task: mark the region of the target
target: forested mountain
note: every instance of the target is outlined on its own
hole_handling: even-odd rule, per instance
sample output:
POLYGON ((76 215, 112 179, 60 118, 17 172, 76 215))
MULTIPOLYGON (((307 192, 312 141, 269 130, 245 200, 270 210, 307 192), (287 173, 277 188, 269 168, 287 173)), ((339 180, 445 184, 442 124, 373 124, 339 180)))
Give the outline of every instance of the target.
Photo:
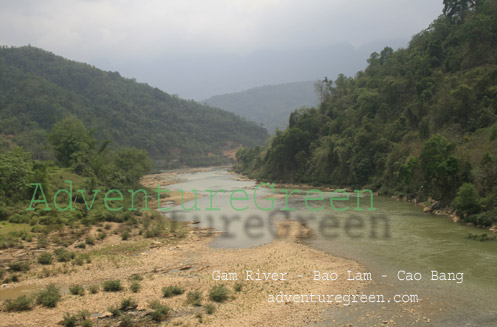
POLYGON ((444 0, 444 12, 429 27, 413 37, 407 48, 394 51, 388 47, 379 53, 371 53, 367 68, 351 78, 341 75, 334 81, 325 79, 320 85, 322 102, 317 108, 297 110, 290 115, 288 128, 272 137, 266 146, 240 150, 237 154, 237 169, 257 178, 273 181, 289 181, 342 186, 366 186, 386 194, 396 194, 424 201, 431 196, 444 204, 454 206, 465 219, 488 227, 497 219, 497 0, 444 0))
POLYGON ((307 81, 303 82, 288 83, 275 85, 267 85, 239 92, 214 96, 208 99, 204 100, 206 104, 233 112, 248 119, 262 124, 267 128, 270 133, 274 133, 277 128, 283 129, 287 126, 289 114, 296 109, 303 107, 310 107, 318 105, 318 97, 314 85, 315 81, 307 81))
POLYGON ((266 131, 260 126, 225 111, 199 104, 193 101, 186 101, 145 84, 141 84, 132 79, 122 78, 118 72, 105 72, 89 65, 68 60, 37 48, 29 46, 17 48, 0 47, 0 137, 4 140, 9 139, 33 153, 34 158, 47 158, 45 134, 57 120, 73 115, 82 120, 87 128, 94 130, 94 134, 98 140, 110 140, 113 147, 132 146, 146 150, 153 159, 162 167, 185 164, 192 165, 216 163, 222 160, 222 151, 238 145, 253 146, 263 143, 267 137, 266 131))

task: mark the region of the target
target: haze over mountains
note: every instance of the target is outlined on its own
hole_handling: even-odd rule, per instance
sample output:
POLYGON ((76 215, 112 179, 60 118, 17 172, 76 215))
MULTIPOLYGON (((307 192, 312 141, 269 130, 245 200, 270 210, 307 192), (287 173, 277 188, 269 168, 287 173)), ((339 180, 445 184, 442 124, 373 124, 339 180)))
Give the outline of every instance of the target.
POLYGON ((205 100, 203 102, 209 105, 233 112, 248 119, 263 125, 270 133, 274 133, 277 129, 284 129, 288 124, 288 118, 291 112, 300 107, 310 107, 318 105, 318 96, 315 89, 315 81, 308 81, 304 82, 300 82, 263 86, 239 92, 215 96, 205 100))
POLYGON ((394 49, 407 46, 408 38, 370 42, 357 48, 348 43, 341 43, 309 47, 273 48, 263 48, 246 55, 225 53, 161 54, 148 60, 134 59, 113 62, 100 58, 96 58, 90 62, 96 65, 113 71, 117 70, 127 77, 133 77, 142 82, 146 82, 161 89, 188 99, 203 100, 213 96, 242 91, 260 86, 267 85, 319 80, 325 77, 334 78, 341 73, 350 76, 366 67, 366 60, 373 51, 381 51, 386 44, 394 49))
POLYGON ((47 158, 45 133, 50 130, 56 121, 68 116, 75 116, 81 120, 88 129, 94 129, 96 138, 101 141, 110 140, 112 146, 134 146, 147 151, 160 167, 168 167, 184 165, 218 164, 223 161, 223 151, 233 149, 240 145, 253 146, 262 143, 268 136, 264 128, 228 112, 191 101, 183 100, 148 85, 138 83, 133 79, 125 79, 117 72, 105 72, 89 65, 68 60, 44 50, 33 47, 9 48, 4 46, 0 51, 0 86, 2 93, 0 97, 0 145, 4 142, 13 141, 33 153, 34 158, 47 158))

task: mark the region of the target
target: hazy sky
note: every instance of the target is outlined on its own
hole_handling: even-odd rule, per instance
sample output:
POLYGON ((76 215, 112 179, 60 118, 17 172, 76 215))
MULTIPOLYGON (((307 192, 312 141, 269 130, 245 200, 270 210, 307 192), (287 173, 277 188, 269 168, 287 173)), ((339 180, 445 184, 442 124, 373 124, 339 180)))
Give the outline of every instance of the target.
POLYGON ((187 0, 56 0, 50 1, 0 0, 0 44, 20 46, 30 44, 74 60, 86 62, 106 70, 117 70, 123 75, 159 87, 165 91, 189 98, 201 99, 219 93, 224 93, 263 84, 322 78, 342 71, 349 74, 363 67, 369 50, 379 50, 385 45, 404 46, 412 35, 427 27, 442 11, 442 0, 187 0))

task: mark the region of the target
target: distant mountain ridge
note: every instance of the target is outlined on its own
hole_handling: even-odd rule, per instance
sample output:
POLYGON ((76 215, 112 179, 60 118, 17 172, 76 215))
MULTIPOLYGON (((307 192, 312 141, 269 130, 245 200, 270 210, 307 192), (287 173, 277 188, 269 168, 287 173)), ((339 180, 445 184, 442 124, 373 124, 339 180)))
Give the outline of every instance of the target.
POLYGON ((212 164, 222 160, 224 151, 240 145, 251 146, 262 144, 268 136, 264 128, 226 111, 178 98, 146 84, 137 83, 134 79, 123 78, 118 72, 106 72, 86 64, 68 60, 44 50, 29 46, 16 48, 12 47, 0 47, 0 137, 7 138, 23 146, 36 156, 46 157, 47 153, 43 148, 46 143, 44 135, 58 119, 71 115, 76 116, 83 121, 86 127, 95 130, 95 136, 100 140, 111 140, 113 146, 133 146, 147 150, 150 156, 163 167, 185 165, 212 164))
POLYGON ((248 119, 264 125, 270 133, 274 133, 277 128, 282 129, 287 127, 289 114, 298 108, 317 106, 319 102, 317 93, 315 92, 314 81, 299 82, 271 85, 266 85, 239 92, 213 96, 203 101, 206 104, 226 110, 237 114, 248 119))

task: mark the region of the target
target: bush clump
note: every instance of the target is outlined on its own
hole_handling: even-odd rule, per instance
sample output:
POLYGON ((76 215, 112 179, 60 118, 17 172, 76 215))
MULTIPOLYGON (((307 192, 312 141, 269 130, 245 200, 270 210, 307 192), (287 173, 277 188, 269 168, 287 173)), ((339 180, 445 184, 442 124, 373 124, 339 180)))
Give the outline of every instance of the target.
POLYGON ((61 299, 60 291, 59 290, 54 284, 49 284, 43 291, 39 292, 36 298, 36 303, 49 308, 54 308, 61 299))
POLYGON ((151 302, 149 306, 153 310, 150 314, 153 320, 158 322, 162 321, 166 319, 170 311, 169 307, 160 303, 160 301, 156 300, 152 302, 151 302))
POLYGON ((243 288, 243 284, 239 282, 238 282, 234 284, 233 288, 235 292, 241 292, 242 288, 243 288))
POLYGON ((135 274, 137 273, 130 275, 130 277, 128 279, 132 281, 141 281, 143 280, 143 276, 142 276, 139 274, 135 274))
POLYGON ((214 313, 216 309, 216 306, 214 304, 210 303, 208 303, 205 307, 206 313, 210 315, 214 313))
POLYGON ((187 303, 196 306, 201 306, 202 298, 202 293, 199 291, 191 291, 187 293, 187 303))
POLYGON ((227 300, 228 298, 229 292, 223 284, 219 285, 213 286, 209 292, 209 297, 212 301, 219 302, 223 302, 227 300))
POLYGON ((52 264, 53 260, 53 258, 52 254, 48 252, 44 252, 39 256, 37 260, 39 264, 45 265, 49 265, 52 264))
POLYGON ((97 285, 90 285, 88 289, 91 294, 97 294, 99 290, 99 286, 97 285))
POLYGON ((78 295, 83 296, 85 294, 85 290, 84 287, 78 284, 76 284, 69 287, 69 289, 70 293, 74 295, 78 295))
POLYGON ((75 253, 73 252, 71 252, 64 248, 59 248, 53 251, 56 257, 58 262, 68 262, 73 259, 74 259, 75 255, 75 253))
POLYGON ((88 245, 94 245, 95 243, 95 239, 93 237, 89 236, 87 238, 86 236, 85 243, 88 245))
POLYGON ((106 292, 118 292, 122 290, 123 289, 120 280, 108 280, 110 281, 105 281, 103 284, 103 290, 106 292))
POLYGON ((72 315, 68 313, 65 313, 63 317, 63 319, 61 323, 63 327, 76 327, 78 322, 78 318, 76 315, 72 315))
POLYGON ((22 272, 29 271, 30 267, 29 263, 24 261, 17 261, 9 263, 9 270, 11 271, 18 272, 22 272))
POLYGON ((137 302, 131 298, 125 298, 121 301, 120 310, 123 311, 132 310, 137 308, 138 306, 137 302))
POLYGON ((16 311, 27 311, 32 309, 32 299, 26 296, 27 295, 24 295, 20 296, 15 299, 8 299, 4 302, 5 308, 5 310, 9 312, 16 311))
POLYGON ((168 298, 175 296, 180 295, 184 293, 184 291, 181 287, 177 286, 169 286, 167 287, 163 287, 162 289, 163 297, 168 298))
POLYGON ((136 293, 140 291, 141 287, 140 283, 136 281, 133 281, 130 286, 130 290, 134 293, 136 293))

